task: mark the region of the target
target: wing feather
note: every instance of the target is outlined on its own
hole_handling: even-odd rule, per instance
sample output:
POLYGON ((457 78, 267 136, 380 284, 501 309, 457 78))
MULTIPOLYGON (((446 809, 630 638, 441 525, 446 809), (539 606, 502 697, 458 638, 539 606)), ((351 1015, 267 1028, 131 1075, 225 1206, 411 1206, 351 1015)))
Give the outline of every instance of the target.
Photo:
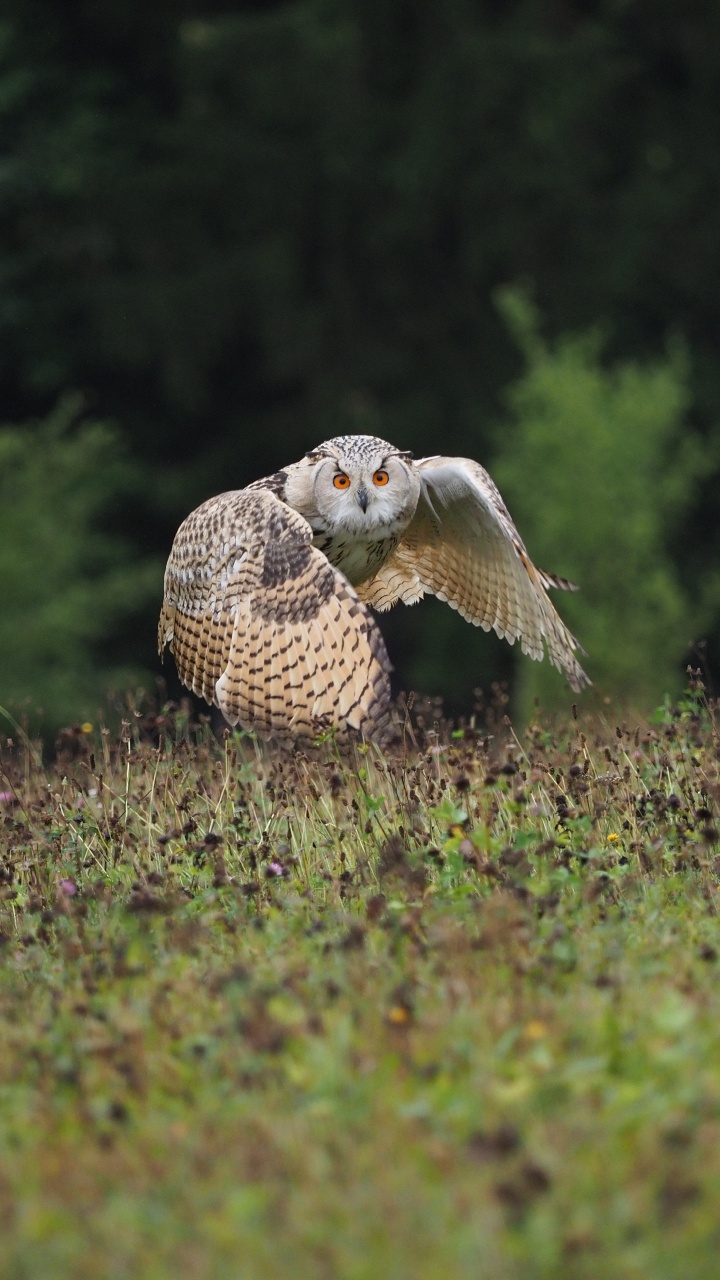
POLYGON ((571 583, 535 568, 496 486, 484 468, 470 459, 440 457, 423 459, 416 464, 421 478, 421 493, 416 512, 395 551, 375 576, 357 588, 362 599, 377 609, 386 609, 399 600, 411 605, 427 593, 435 594, 469 621, 514 643, 518 639, 524 652, 539 660, 547 652, 551 662, 565 673, 572 687, 579 690, 590 683, 574 653, 580 647, 547 596, 548 587, 575 589, 571 583))
POLYGON ((223 494, 202 505, 185 520, 177 533, 165 574, 165 596, 157 635, 160 651, 169 643, 182 682, 205 700, 219 707, 228 721, 279 738, 310 738, 324 726, 334 727, 342 740, 351 729, 368 737, 383 738, 389 720, 389 662, 377 624, 343 575, 313 546, 310 525, 270 490, 255 488, 223 494))

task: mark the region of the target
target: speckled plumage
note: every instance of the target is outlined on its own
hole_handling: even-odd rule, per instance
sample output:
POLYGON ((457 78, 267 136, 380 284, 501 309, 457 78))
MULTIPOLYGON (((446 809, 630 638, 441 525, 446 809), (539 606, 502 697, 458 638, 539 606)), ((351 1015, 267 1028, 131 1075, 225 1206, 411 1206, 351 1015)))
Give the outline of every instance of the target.
POLYGON ((206 502, 186 519, 177 534, 165 576, 165 599, 159 625, 159 648, 170 645, 183 683, 208 702, 218 706, 227 720, 278 738, 309 738, 331 725, 343 736, 351 729, 367 736, 382 736, 387 721, 390 666, 379 629, 349 584, 312 545, 312 532, 305 521, 266 489, 256 488, 226 493, 206 502))
POLYGON ((546 654, 577 690, 590 683, 575 657, 576 642, 547 597, 548 587, 572 588, 570 583, 535 569, 495 485, 483 467, 469 459, 438 457, 418 460, 373 436, 344 436, 325 442, 296 463, 241 490, 222 494, 199 507, 180 526, 167 566, 158 647, 171 646, 182 682, 220 709, 228 720, 271 736, 306 739, 327 724, 344 737, 350 731, 382 739, 388 724, 390 666, 381 636, 367 606, 383 610, 400 600, 409 604, 432 592, 474 624, 497 632, 536 659, 546 654))

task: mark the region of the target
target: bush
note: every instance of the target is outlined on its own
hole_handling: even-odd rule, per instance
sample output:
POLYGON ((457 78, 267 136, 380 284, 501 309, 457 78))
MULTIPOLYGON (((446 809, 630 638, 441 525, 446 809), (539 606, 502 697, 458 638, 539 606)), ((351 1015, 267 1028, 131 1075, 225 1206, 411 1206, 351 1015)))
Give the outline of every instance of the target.
MULTIPOLYGON (((512 418, 500 435, 493 472, 536 563, 581 584, 577 595, 554 597, 561 612, 588 652, 586 666, 600 696, 622 700, 643 711, 680 687, 683 670, 720 597, 715 581, 704 599, 691 598, 672 559, 673 538, 694 497, 698 481, 715 463, 688 425, 688 362, 683 348, 677 344, 656 364, 623 363, 606 370, 601 364, 602 342, 598 333, 564 337, 551 349, 540 337, 536 312, 524 293, 510 288, 499 293, 499 306, 526 359, 526 370, 506 395, 512 418)), ((561 678, 547 667, 523 662, 519 700, 526 711, 535 696, 550 704, 569 700, 561 678)))
POLYGON ((0 667, 0 702, 16 716, 24 712, 31 723, 52 731, 61 724, 94 717, 99 702, 104 702, 109 689, 126 687, 141 678, 141 673, 103 662, 101 646, 114 629, 161 591, 161 566, 153 561, 133 559, 123 539, 107 531, 108 518, 131 496, 139 478, 125 459, 116 431, 106 424, 82 419, 79 399, 68 397, 43 422, 0 428, 0 667))

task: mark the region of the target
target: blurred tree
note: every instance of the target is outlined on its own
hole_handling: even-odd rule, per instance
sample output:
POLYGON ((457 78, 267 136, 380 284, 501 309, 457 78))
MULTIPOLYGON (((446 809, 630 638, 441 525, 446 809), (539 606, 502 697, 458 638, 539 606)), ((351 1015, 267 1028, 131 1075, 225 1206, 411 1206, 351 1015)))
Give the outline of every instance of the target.
POLYGON ((163 569, 158 561, 134 559, 128 542, 102 532, 99 521, 139 483, 113 428, 81 417, 78 399, 66 398, 44 422, 0 428, 0 704, 16 715, 25 713, 32 725, 50 733, 62 724, 95 717, 99 705, 105 705, 109 689, 121 690, 140 680, 141 672, 103 661, 102 644, 115 627, 159 597, 163 569))
MULTIPOLYGON (((720 250, 717 153, 720 142, 720 9, 715 0, 505 0, 223 0, 65 0, 5 0, 0 25, 0 388, 5 414, 18 421, 47 412, 63 389, 78 387, 98 418, 116 420, 156 491, 137 524, 147 545, 166 551, 177 521, 193 503, 229 484, 244 484, 339 430, 373 429, 420 453, 443 447, 490 463, 491 430, 504 385, 519 373, 519 355, 492 306, 493 290, 510 279, 533 282, 551 337, 599 322, 610 336, 606 358, 657 358, 671 329, 687 338, 693 424, 710 441, 720 436, 720 250)), ((717 472, 704 480, 677 536, 676 565, 699 582, 720 555, 717 472)), ((453 651, 458 688, 487 682, 498 670, 494 649, 478 672, 473 644, 452 641, 454 622, 438 622, 436 650, 423 658, 423 680, 448 688, 443 652, 453 651)), ((406 620, 391 615, 385 627, 402 674, 406 620)), ((720 619, 715 619, 709 647, 720 672, 720 619)), ((150 663, 154 620, 149 611, 144 623, 150 663)))
MULTIPOLYGON (((689 404, 687 356, 679 346, 653 365, 627 362, 605 369, 601 363, 601 341, 597 332, 563 338, 550 347, 541 339, 536 311, 523 291, 507 289, 499 293, 499 305, 526 359, 526 371, 506 394, 512 418, 499 435, 494 471, 537 562, 578 582, 581 591, 558 601, 562 613, 588 652, 587 668, 596 684, 596 696, 621 700, 635 709, 646 710, 680 687, 686 663, 698 660, 691 648, 720 606, 720 571, 707 580, 701 599, 693 596, 672 562, 669 550, 701 477, 718 464, 687 426, 689 404)), ((536 695, 544 702, 568 704, 572 697, 551 668, 523 662, 519 702, 526 713, 536 695)))

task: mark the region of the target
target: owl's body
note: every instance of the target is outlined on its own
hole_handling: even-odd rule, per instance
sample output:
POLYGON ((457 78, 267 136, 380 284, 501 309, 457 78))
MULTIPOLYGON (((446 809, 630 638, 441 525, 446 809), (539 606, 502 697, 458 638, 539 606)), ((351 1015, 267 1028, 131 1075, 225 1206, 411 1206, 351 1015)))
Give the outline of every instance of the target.
POLYGON ((589 683, 573 652, 578 646, 547 597, 547 588, 572 585, 535 569, 494 484, 482 467, 469 459, 429 458, 413 462, 411 456, 372 436, 346 436, 330 440, 275 475, 209 500, 187 518, 176 536, 165 576, 165 600, 159 626, 159 648, 170 643, 182 682, 222 710, 227 720, 281 738, 307 738, 328 725, 342 738, 350 731, 382 739, 388 724, 390 666, 382 639, 367 605, 383 610, 400 600, 411 605, 429 592, 448 602, 469 621, 521 645, 535 659, 547 653, 577 690, 589 683))

